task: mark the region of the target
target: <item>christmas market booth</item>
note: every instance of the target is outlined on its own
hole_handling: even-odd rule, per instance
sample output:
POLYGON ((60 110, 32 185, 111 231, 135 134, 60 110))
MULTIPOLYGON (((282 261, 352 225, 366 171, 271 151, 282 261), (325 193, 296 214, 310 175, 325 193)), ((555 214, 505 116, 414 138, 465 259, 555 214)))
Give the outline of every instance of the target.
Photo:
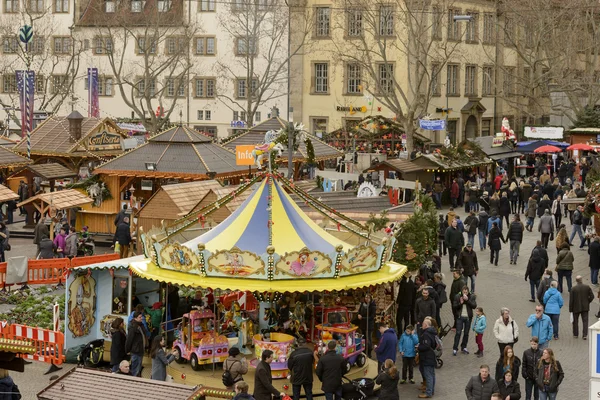
POLYGON ((381 162, 371 167, 370 170, 377 171, 384 171, 386 179, 397 179, 409 181, 429 182, 433 180, 433 173, 427 171, 428 167, 420 165, 408 160, 393 158, 381 162))
MULTIPOLYGON (((473 142, 481 149, 484 154, 492 160, 504 165, 507 168, 508 176, 513 176, 515 173, 515 167, 517 164, 517 160, 520 160, 523 155, 522 153, 518 151, 511 141, 505 140, 505 136, 502 134, 495 136, 485 136, 468 139, 468 142, 473 142)), ((469 143, 465 144, 468 148, 469 143)), ((518 162, 518 166, 522 163, 518 162)))
MULTIPOLYGON (((275 351, 275 359, 271 366, 274 379, 288 376, 287 359, 291 353, 294 335, 303 332, 317 344, 332 339, 338 342, 338 352, 346 357, 350 379, 373 378, 378 374, 376 363, 363 355, 365 341, 351 322, 350 308, 337 298, 351 298, 355 290, 368 290, 400 280, 407 268, 390 260, 396 236, 382 232, 370 232, 333 210, 321 210, 341 226, 337 235, 324 231, 302 212, 287 192, 299 191, 292 182, 279 175, 266 172, 241 185, 233 192, 178 221, 170 227, 142 232, 143 256, 74 268, 67 281, 66 310, 67 340, 71 346, 106 336, 111 320, 132 311, 132 297, 148 308, 160 300, 169 319, 172 287, 187 287, 205 291, 203 295, 220 301, 199 302, 206 307, 193 308, 173 323, 175 333, 173 347, 177 350, 176 361, 167 368, 175 382, 221 388, 221 366, 213 366, 222 361, 228 347, 236 346, 250 358, 250 366, 255 366, 263 351, 267 349, 275 351), (244 202, 224 221, 197 237, 182 243, 172 240, 178 233, 203 216, 208 217, 246 191, 251 192, 244 202), (284 298, 296 301, 289 320, 278 327, 271 322, 276 314, 275 302, 284 298), (362 236, 362 244, 352 245, 339 237, 362 236), (86 310, 87 321, 80 323, 78 308, 86 310), (314 310, 307 321, 304 309, 314 310), (239 293, 232 302, 230 296, 239 293)), ((275 386, 284 392, 289 390, 288 380, 274 380, 275 386)), ((321 209, 317 200, 302 192, 308 204, 321 209)), ((246 380, 252 388, 254 368, 250 368, 246 380)))
POLYGON ((13 151, 9 148, 4 146, 0 146, 0 173, 6 175, 15 169, 25 166, 31 163, 31 160, 28 159, 13 151))
POLYGON ((242 177, 248 175, 249 167, 236 165, 235 154, 218 144, 213 142, 211 138, 185 126, 176 125, 150 138, 148 142, 96 168, 91 179, 82 183, 79 187, 88 191, 93 190, 95 202, 81 211, 83 224, 89 227, 90 232, 109 234, 114 233, 113 219, 126 203, 135 212, 139 211, 149 198, 164 185, 184 182, 217 179, 226 185, 238 183, 242 177))

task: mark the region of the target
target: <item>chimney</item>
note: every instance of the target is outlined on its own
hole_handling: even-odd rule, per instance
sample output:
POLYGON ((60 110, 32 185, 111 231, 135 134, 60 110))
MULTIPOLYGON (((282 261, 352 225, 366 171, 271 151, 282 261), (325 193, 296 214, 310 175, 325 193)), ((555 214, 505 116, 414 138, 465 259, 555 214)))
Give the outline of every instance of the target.
POLYGON ((279 110, 275 105, 271 110, 271 118, 275 117, 279 117, 279 110))
POLYGON ((66 117, 69 122, 69 127, 70 141, 75 142, 81 140, 82 130, 82 121, 84 117, 77 111, 73 111, 66 117))

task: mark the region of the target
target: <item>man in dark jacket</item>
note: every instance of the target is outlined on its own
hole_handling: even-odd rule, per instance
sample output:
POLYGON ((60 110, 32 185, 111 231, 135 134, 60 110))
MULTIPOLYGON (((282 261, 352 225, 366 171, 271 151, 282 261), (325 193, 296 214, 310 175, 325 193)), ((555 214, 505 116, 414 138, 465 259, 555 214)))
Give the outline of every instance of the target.
POLYGON ((540 304, 544 304, 543 299, 546 292, 550 287, 551 284, 555 279, 552 278, 552 271, 548 269, 544 270, 544 275, 541 281, 536 294, 538 300, 540 304))
POLYGON ((144 331, 143 324, 142 326, 143 313, 139 311, 135 311, 131 323, 128 328, 125 347, 127 352, 131 354, 131 367, 130 371, 132 376, 139 376, 142 368, 142 362, 146 345, 146 337, 144 331))
POLYGON ((453 309, 458 317, 456 321, 456 332, 454 340, 453 355, 456 356, 459 348, 458 346, 462 330, 463 334, 461 345, 462 352, 465 354, 469 354, 467 347, 469 332, 473 315, 473 310, 477 307, 475 295, 471 294, 466 284, 462 289, 462 292, 457 294, 453 299, 453 309))
MULTIPOLYGON (((449 298, 452 302, 456 295, 461 292, 466 283, 461 273, 460 269, 456 269, 452 271, 453 277, 453 283, 452 281, 449 298)), ((456 314, 454 308, 452 308, 454 319, 454 325, 453 330, 456 325, 456 320, 458 316, 456 314)))
POLYGON ((488 232, 488 224, 489 216, 485 210, 481 210, 478 215, 478 232, 480 248, 481 251, 487 248, 486 240, 488 232))
POLYGON ((586 241, 584 237, 582 229, 583 219, 583 206, 579 205, 573 214, 572 227, 572 232, 569 239, 569 243, 573 246, 573 240, 576 234, 580 235, 579 236, 581 241, 580 248, 584 246, 586 241))
POLYGON ((523 237, 524 226, 520 219, 519 215, 515 214, 511 223, 507 234, 507 238, 510 242, 510 264, 514 264, 516 265, 520 247, 523 237))
POLYGON ((39 249, 39 259, 50 259, 54 258, 54 251, 56 248, 52 240, 49 239, 49 237, 44 235, 41 239, 38 245, 39 249))
POLYGON ((117 215, 114 220, 114 223, 115 227, 118 227, 120 223, 124 222, 125 218, 129 216, 128 215, 127 211, 128 207, 127 204, 124 204, 122 208, 117 215))
POLYGON ((452 205, 454 208, 458 207, 459 203, 458 204, 459 194, 459 186, 457 182, 456 178, 454 178, 452 183, 450 192, 450 196, 452 205))
POLYGON ((538 251, 540 256, 544 261, 544 268, 548 268, 549 257, 547 252, 542 245, 542 244, 541 240, 537 240, 536 245, 532 251, 532 256, 534 251, 538 251))
POLYGON ((261 356, 261 360, 258 364, 255 371, 254 388, 253 397, 257 400, 271 400, 273 395, 282 397, 286 394, 279 392, 272 384, 272 377, 270 364, 273 360, 273 352, 270 350, 264 350, 261 356))
POLYGON ((525 275, 525 282, 529 277, 531 295, 530 302, 535 302, 535 295, 538 288, 545 268, 545 261, 540 257, 540 253, 536 248, 533 252, 529 260, 527 268, 525 275))
POLYGON ((418 323, 422 325, 425 317, 429 316, 435 319, 436 313, 436 305, 434 299, 429 296, 429 289, 425 288, 422 291, 422 297, 418 298, 415 304, 418 323))
POLYGON ((45 218, 41 218, 39 222, 36 225, 34 229, 34 239, 33 243, 37 245, 38 251, 39 253, 39 246, 41 241, 44 236, 49 238, 49 231, 48 227, 45 222, 45 218))
POLYGON ((499 389, 496 380, 490 377, 489 372, 489 366, 484 364, 480 366, 480 374, 470 378, 465 390, 466 394, 468 400, 489 400, 493 394, 499 391, 499 389))
POLYGON ((340 355, 336 353, 336 341, 330 340, 327 345, 328 350, 319 360, 316 369, 316 375, 322 383, 322 387, 321 388, 324 393, 326 400, 342 400, 342 377, 346 371, 346 360, 340 355))
POLYGON ((399 285, 399 289, 396 301, 397 305, 397 321, 396 325, 402 333, 407 325, 411 324, 410 319, 411 310, 413 306, 414 302, 415 285, 413 281, 407 278, 408 273, 402 277, 399 285))
POLYGON ((131 236, 129 222, 129 218, 125 217, 123 221, 118 226, 116 232, 114 236, 113 243, 119 242, 120 248, 120 258, 125 258, 129 253, 129 247, 131 240, 131 236))
POLYGON ((422 326, 423 330, 419 340, 419 344, 417 348, 419 355, 419 367, 425 381, 425 393, 420 394, 418 398, 430 398, 433 396, 435 389, 435 373, 436 359, 434 351, 436 348, 436 339, 437 333, 435 328, 431 326, 430 320, 426 319, 422 326))
POLYGON ((313 372, 313 352, 307 346, 306 340, 302 337, 298 339, 299 347, 292 352, 288 360, 288 368, 291 372, 291 380, 293 392, 293 400, 299 400, 300 398, 301 389, 303 386, 307 400, 312 400, 313 372))
POLYGON ((446 219, 444 218, 443 214, 439 214, 438 227, 438 253, 440 257, 445 256, 447 253, 447 249, 445 241, 445 232, 448 227, 448 223, 446 219))
POLYGON ((456 256, 464 246, 464 238, 462 233, 458 228, 458 223, 455 218, 451 223, 451 226, 448 227, 445 233, 445 242, 448 249, 450 269, 454 269, 455 258, 456 256))
POLYGON ((462 274, 464 278, 465 283, 467 283, 470 277, 471 283, 471 291, 475 293, 475 277, 477 276, 479 268, 478 265, 477 256, 473 249, 471 244, 469 242, 460 254, 457 259, 456 268, 462 270, 462 274))
POLYGON ((539 340, 537 336, 533 336, 530 341, 530 348, 524 351, 522 358, 522 375, 525 380, 525 387, 526 389, 525 400, 531 400, 532 390, 534 395, 534 399, 539 399, 539 389, 536 384, 537 367, 543 351, 539 348, 539 340))
POLYGON ((600 237, 595 236, 591 242, 588 249, 588 253, 590 257, 589 260, 589 264, 591 275, 591 282, 594 286, 598 284, 598 273, 600 269, 600 237))
POLYGON ((581 274, 576 277, 576 285, 572 288, 569 301, 569 312, 573 314, 573 334, 576 339, 578 337, 579 329, 578 324, 580 315, 583 323, 583 339, 587 341, 588 329, 588 316, 590 304, 595 298, 591 288, 587 285, 583 283, 581 274))
POLYGON ((382 337, 379 340, 379 344, 375 346, 375 352, 377 356, 378 366, 378 371, 381 371, 386 359, 390 359, 396 362, 396 349, 398 341, 398 337, 395 330, 393 328, 389 328, 389 324, 386 322, 382 322, 379 327, 379 331, 382 337))

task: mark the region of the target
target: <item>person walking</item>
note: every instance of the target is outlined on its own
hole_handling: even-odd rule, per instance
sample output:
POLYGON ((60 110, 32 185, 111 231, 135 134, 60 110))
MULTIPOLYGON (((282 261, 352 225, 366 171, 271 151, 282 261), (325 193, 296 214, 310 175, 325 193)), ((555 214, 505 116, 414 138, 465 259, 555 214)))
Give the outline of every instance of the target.
POLYGON ((467 243, 474 247, 474 242, 478 227, 479 221, 475 214, 475 211, 470 211, 469 216, 465 219, 464 223, 465 227, 465 230, 467 234, 467 243))
POLYGON ((376 384, 380 385, 380 391, 379 389, 378 399, 383 400, 399 400, 398 386, 399 376, 395 363, 392 359, 386 359, 383 364, 383 368, 379 370, 379 374, 375 380, 376 384))
POLYGON ((564 243, 569 243, 568 238, 568 234, 566 230, 565 224, 561 224, 561 225, 557 227, 557 232, 555 240, 555 245, 557 253, 557 255, 560 251, 560 249, 564 243))
POLYGON ((481 197, 478 202, 480 207, 488 214, 490 213, 490 200, 488 191, 484 190, 481 197))
POLYGON ((491 216, 488 220, 488 230, 487 228, 488 234, 491 229, 493 225, 493 223, 496 223, 501 231, 502 229, 502 222, 501 218, 499 218, 496 212, 491 212, 491 216))
POLYGON ((327 343, 327 351, 319 360, 316 369, 316 375, 322 383, 322 387, 321 388, 324 393, 326 400, 342 400, 342 377, 344 374, 346 361, 342 356, 336 353, 336 342, 332 340, 327 343))
POLYGON ((131 367, 130 371, 132 376, 140 376, 142 368, 142 362, 145 350, 147 345, 145 332, 142 323, 143 313, 139 311, 135 311, 133 314, 133 318, 128 328, 125 347, 127 352, 131 354, 131 367))
POLYGON ((479 375, 472 376, 466 386, 465 391, 468 400, 486 400, 491 399, 493 393, 495 393, 499 391, 498 385, 495 379, 491 378, 488 364, 484 364, 480 366, 479 375))
POLYGON ((455 259, 458 254, 464 245, 464 238, 462 233, 458 228, 458 223, 456 219, 453 219, 450 226, 446 229, 445 236, 445 240, 446 246, 448 250, 449 258, 450 269, 453 270, 455 266, 455 259))
POLYGON ((519 185, 521 189, 520 190, 520 213, 524 213, 527 211, 528 207, 528 201, 532 193, 533 189, 531 185, 532 184, 530 184, 524 180, 522 180, 519 185))
POLYGON ((553 274, 551 270, 547 269, 546 269, 543 276, 539 286, 537 292, 536 296, 540 304, 543 304, 543 298, 545 293, 550 287, 551 282, 555 281, 555 279, 553 279, 553 274))
POLYGON ((402 379, 399 384, 405 384, 408 379, 411 384, 414 384, 413 366, 416 355, 416 347, 419 343, 419 339, 412 325, 408 325, 398 341, 398 351, 402 358, 402 379))
POLYGON ((437 295, 438 301, 436 304, 436 314, 435 319, 439 326, 441 326, 441 317, 440 313, 444 303, 448 302, 448 296, 446 290, 446 285, 443 281, 443 273, 435 273, 434 276, 433 288, 437 295))
POLYGON ((122 208, 116 216, 113 222, 116 229, 122 222, 125 222, 125 218, 128 217, 128 206, 127 204, 123 204, 122 208))
POLYGON ((66 238, 65 228, 61 227, 53 242, 56 249, 57 258, 65 258, 66 238))
POLYGON ((582 276, 578 275, 576 278, 576 284, 572 289, 569 300, 569 311, 572 315, 573 334, 574 338, 578 338, 579 332, 579 317, 581 316, 583 327, 583 332, 582 334, 583 340, 587 340, 588 332, 588 316, 590 305, 594 299, 594 295, 592 289, 587 285, 583 283, 582 276))
POLYGON ((540 219, 538 226, 538 230, 541 234, 542 246, 547 250, 549 241, 554 239, 554 229, 555 231, 554 219, 550 213, 550 211, 546 209, 540 219))
POLYGON ((120 247, 120 257, 121 259, 125 258, 129 256, 129 247, 131 240, 131 236, 129 222, 129 217, 124 217, 123 222, 120 222, 116 230, 113 240, 113 244, 119 243, 120 247))
POLYGON ((69 234, 65 237, 65 253, 64 251, 65 256, 71 259, 77 256, 78 239, 78 235, 76 231, 74 226, 69 230, 69 234))
POLYGON ((117 317, 112 321, 111 326, 111 338, 110 361, 111 368, 112 372, 117 372, 119 368, 121 361, 125 360, 127 355, 125 343, 126 343, 126 336, 124 322, 123 318, 117 317))
POLYGON ((438 227, 438 255, 441 257, 447 255, 447 249, 445 241, 445 233, 448 226, 448 221, 444 218, 443 214, 439 214, 438 227))
POLYGON ((589 262, 591 282, 594 285, 598 285, 598 278, 600 267, 600 236, 594 236, 592 240, 588 249, 589 258, 589 262))
MULTIPOLYGON (((228 370, 230 379, 222 378, 224 384, 228 390, 233 390, 237 382, 243 381, 243 377, 248 371, 248 364, 245 357, 240 357, 240 349, 236 346, 229 348, 227 359, 223 363, 222 367, 224 372, 228 370), (226 382, 227 379, 230 382, 226 382)), ((289 367, 290 371, 293 370, 289 367)), ((312 351, 311 354, 312 357, 312 351)))
POLYGON ((508 226, 510 222, 509 221, 509 216, 511 212, 511 206, 508 198, 508 194, 507 192, 503 192, 501 197, 499 201, 499 210, 500 218, 506 220, 506 226, 508 226))
POLYGON ((500 357, 496 364, 495 378, 498 382, 502 380, 504 376, 505 372, 510 371, 516 381, 519 375, 521 365, 521 361, 514 353, 513 346, 506 346, 503 353, 501 353, 500 357))
POLYGON ((478 234, 479 238, 480 250, 483 251, 486 247, 486 238, 488 234, 488 224, 489 216, 485 210, 481 210, 478 215, 478 234))
POLYGON ((577 233, 581 241, 580 248, 584 247, 586 241, 583 232, 582 228, 583 220, 583 206, 579 205, 575 210, 573 214, 572 223, 572 231, 569 239, 569 243, 573 246, 573 239, 577 233))
POLYGON ((409 277, 410 271, 402 277, 399 286, 399 288, 396 300, 397 309, 396 325, 400 331, 404 325, 404 328, 410 324, 411 313, 415 300, 415 296, 416 290, 414 282, 409 277))
POLYGON ((389 324, 385 321, 381 322, 379 327, 379 331, 381 335, 378 345, 375 346, 374 349, 377 356, 378 366, 378 371, 381 371, 386 360, 391 359, 395 364, 396 358, 397 336, 395 329, 389 327, 389 324))
POLYGON ((570 251, 570 247, 568 243, 564 243, 561 248, 556 261, 556 268, 558 275, 558 289, 562 294, 563 290, 563 286, 562 284, 563 278, 566 278, 568 290, 570 293, 572 285, 572 274, 574 259, 574 254, 570 251))
POLYGON ((498 265, 499 258, 499 254, 501 249, 501 241, 507 243, 501 231, 496 222, 493 222, 491 230, 489 231, 488 240, 489 245, 490 249, 490 264, 498 265))
POLYGON ((288 359, 288 368, 291 372, 291 379, 293 395, 293 400, 300 400, 301 389, 304 388, 305 396, 307 400, 312 400, 313 374, 313 353, 308 346, 305 337, 301 337, 297 340, 299 347, 293 351, 288 359))
POLYGON ((456 178, 454 178, 451 185, 450 193, 451 203, 453 208, 457 208, 458 206, 459 190, 459 186, 457 182, 456 178))
POLYGON ((553 202, 551 212, 555 219, 555 226, 559 227, 561 225, 562 217, 562 195, 558 194, 553 202))
POLYGON ((418 324, 422 325, 426 317, 430 317, 435 318, 436 314, 436 305, 435 301, 429 294, 430 288, 423 288, 421 292, 421 296, 416 300, 415 307, 416 311, 417 323, 418 324))
POLYGON ((555 400, 557 397, 558 389, 564 378, 564 373, 561 364, 556 360, 552 349, 547 348, 543 350, 542 356, 538 364, 536 382, 539 389, 540 400, 555 400))
POLYGON ((509 187, 509 197, 511 208, 511 213, 515 215, 518 211, 520 192, 520 188, 517 184, 516 181, 512 181, 509 187))
POLYGON ((542 217, 545 213, 547 209, 550 213, 550 211, 552 207, 552 202, 549 197, 548 195, 543 195, 542 200, 538 202, 537 217, 542 217))
POLYGON ((494 192, 490 198, 489 202, 490 206, 490 214, 493 215, 499 215, 500 209, 500 199, 497 191, 495 192, 494 192))
POLYGON ((512 318, 510 314, 510 310, 504 306, 501 310, 500 318, 496 320, 493 328, 494 334, 498 342, 498 346, 500 351, 500 355, 504 353, 504 348, 510 344, 511 348, 518 339, 519 335, 519 328, 517 323, 512 318))
POLYGON ((36 225, 34 229, 34 237, 33 244, 37 245, 38 254, 39 253, 40 247, 40 243, 44 236, 49 238, 49 231, 48 227, 45 223, 45 218, 42 217, 38 223, 36 225))
POLYGON ((519 400, 521 397, 521 393, 520 384, 514 379, 511 371, 507 370, 504 374, 504 378, 497 381, 500 395, 502 400, 519 400))
POLYGON ((532 230, 534 223, 535 217, 537 213, 537 206, 538 208, 537 199, 538 199, 537 194, 533 194, 529 199, 527 205, 527 218, 526 229, 530 232, 532 232, 532 230))
POLYGON ((153 339, 150 352, 150 356, 152 360, 151 380, 165 381, 167 376, 166 368, 170 363, 174 361, 177 353, 177 349, 173 349, 167 357, 164 348, 166 345, 166 339, 162 336, 157 336, 153 339))
POLYGON ((522 361, 522 376, 525 381, 525 400, 531 400, 532 393, 535 400, 539 400, 539 389, 536 383, 537 371, 537 367, 542 355, 542 351, 539 347, 538 341, 538 337, 534 336, 530 340, 530 348, 523 352, 522 361))
POLYGON ((437 364, 434 351, 437 347, 437 343, 436 339, 437 333, 436 329, 432 326, 430 320, 426 319, 422 324, 423 331, 419 339, 419 343, 417 347, 420 359, 419 363, 425 383, 425 392, 418 395, 419 398, 430 398, 434 395, 435 389, 435 368, 437 364))
POLYGON ((462 289, 461 293, 457 294, 453 300, 453 307, 458 317, 456 323, 456 333, 454 338, 453 355, 456 356, 460 347, 458 347, 462 331, 462 338, 461 347, 463 354, 469 354, 467 347, 468 342, 469 330, 471 326, 471 322, 473 317, 473 310, 477 307, 475 295, 469 293, 468 286, 465 285, 462 289))
POLYGON ((478 349, 475 354, 479 358, 483 357, 484 348, 483 341, 483 335, 487 325, 486 317, 483 311, 483 307, 475 307, 475 317, 472 325, 472 329, 475 333, 475 339, 478 349))
POLYGON ((466 247, 462 250, 457 259, 456 268, 462 270, 462 274, 464 278, 465 283, 467 283, 470 277, 471 283, 471 292, 475 292, 475 279, 478 273, 479 269, 478 265, 477 256, 473 250, 472 245, 473 244, 467 243, 466 247))
POLYGON ((532 337, 538 337, 539 349, 544 349, 548 347, 549 342, 552 338, 553 334, 553 329, 551 320, 549 316, 544 313, 544 306, 540 304, 535 306, 535 313, 530 315, 527 321, 526 326, 531 328, 532 337))
POLYGON ((261 355, 261 359, 258 363, 255 370, 254 389, 253 397, 257 400, 271 400, 273 396, 285 397, 285 393, 278 391, 272 384, 272 376, 270 364, 273 360, 273 351, 269 350, 264 350, 261 355))
POLYGON ((364 336, 365 334, 366 348, 366 353, 367 357, 371 357, 371 352, 373 348, 372 339, 374 329, 376 312, 376 305, 374 301, 369 293, 365 293, 363 300, 360 304, 358 310, 357 317, 359 320, 359 326, 364 336))
POLYGON ((540 284, 541 279, 544 272, 545 264, 538 250, 534 250, 528 262, 528 263, 525 275, 525 281, 529 279, 530 287, 530 291, 531 297, 529 301, 531 302, 535 302, 536 294, 538 288, 540 284))
POLYGON ((544 295, 543 301, 545 312, 550 318, 552 322, 553 330, 553 336, 554 340, 559 340, 559 326, 560 310, 564 303, 561 293, 557 289, 559 283, 555 281, 551 283, 551 285, 544 295))
MULTIPOLYGON (((455 297, 455 296, 461 292, 466 283, 463 277, 460 269, 456 269, 452 270, 453 280, 450 291, 449 299, 452 301, 455 297)), ((458 316, 454 307, 452 307, 453 319, 453 329, 455 329, 458 316)))
POLYGON ((523 238, 524 226, 520 219, 519 213, 513 216, 513 220, 509 226, 507 238, 510 242, 510 249, 509 253, 510 259, 510 264, 514 264, 516 265, 519 254, 520 246, 522 242, 523 238))

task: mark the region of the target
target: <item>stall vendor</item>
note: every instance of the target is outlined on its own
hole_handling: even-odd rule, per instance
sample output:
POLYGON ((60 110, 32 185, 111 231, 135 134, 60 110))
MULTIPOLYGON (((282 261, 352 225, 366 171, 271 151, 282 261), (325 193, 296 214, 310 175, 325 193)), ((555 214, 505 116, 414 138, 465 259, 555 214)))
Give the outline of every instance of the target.
POLYGON ((150 336, 151 343, 155 336, 159 335, 161 331, 160 329, 160 325, 162 321, 163 313, 163 306, 162 302, 155 302, 152 308, 146 307, 145 312, 150 315, 150 318, 152 329, 150 336))

